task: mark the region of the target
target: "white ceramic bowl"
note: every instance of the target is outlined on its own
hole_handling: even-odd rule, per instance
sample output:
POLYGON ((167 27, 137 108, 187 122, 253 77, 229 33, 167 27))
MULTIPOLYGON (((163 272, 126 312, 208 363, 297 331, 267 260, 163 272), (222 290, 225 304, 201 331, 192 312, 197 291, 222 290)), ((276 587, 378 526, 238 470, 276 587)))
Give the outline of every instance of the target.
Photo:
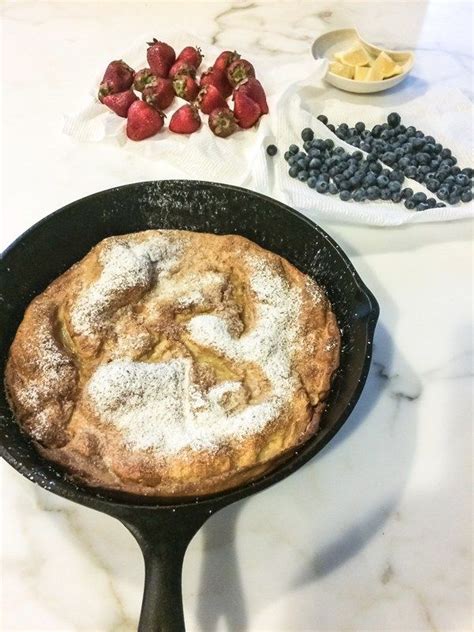
POLYGON ((381 48, 373 45, 362 39, 356 28, 345 28, 327 32, 316 39, 312 47, 312 53, 315 59, 327 59, 332 62, 335 53, 343 52, 357 45, 364 47, 368 53, 375 57, 382 51, 386 52, 391 58, 403 68, 403 73, 380 81, 362 81, 345 78, 328 71, 324 79, 339 89, 357 93, 371 93, 386 90, 400 83, 410 72, 414 63, 414 54, 410 51, 395 51, 381 48))

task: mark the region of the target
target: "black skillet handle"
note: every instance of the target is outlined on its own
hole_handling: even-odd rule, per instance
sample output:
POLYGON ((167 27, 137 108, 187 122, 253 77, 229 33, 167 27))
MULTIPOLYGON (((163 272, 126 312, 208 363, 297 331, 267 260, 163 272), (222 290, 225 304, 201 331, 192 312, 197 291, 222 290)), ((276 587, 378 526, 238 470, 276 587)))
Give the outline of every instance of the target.
POLYGON ((141 512, 130 521, 121 520, 135 537, 143 553, 145 565, 145 585, 138 632, 185 632, 181 581, 183 561, 186 550, 193 537, 211 514, 197 508, 155 510, 148 512, 141 512))

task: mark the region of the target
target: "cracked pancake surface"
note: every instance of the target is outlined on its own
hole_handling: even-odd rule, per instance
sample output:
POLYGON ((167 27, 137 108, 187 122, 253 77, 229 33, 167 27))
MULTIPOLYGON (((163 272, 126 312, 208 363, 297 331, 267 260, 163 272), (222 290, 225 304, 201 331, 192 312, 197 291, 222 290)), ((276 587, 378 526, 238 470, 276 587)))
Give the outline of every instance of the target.
POLYGON ((18 422, 47 459, 64 467, 73 477, 87 485, 153 496, 186 496, 207 494, 238 486, 269 471, 316 432, 332 380, 339 362, 340 334, 329 302, 315 282, 284 259, 239 236, 225 236, 170 230, 153 230, 105 239, 54 282, 29 305, 11 348, 6 371, 7 392, 18 422))

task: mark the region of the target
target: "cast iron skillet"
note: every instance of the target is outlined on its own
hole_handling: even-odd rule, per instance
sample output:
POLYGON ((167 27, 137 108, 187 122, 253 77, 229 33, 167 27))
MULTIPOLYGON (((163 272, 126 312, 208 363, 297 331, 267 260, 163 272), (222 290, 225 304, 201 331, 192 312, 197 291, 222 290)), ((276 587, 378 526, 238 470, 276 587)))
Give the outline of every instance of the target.
POLYGON ((105 237, 153 228, 182 229, 223 234, 237 233, 286 258, 325 287, 337 316, 343 339, 341 361, 323 418, 321 430, 274 471, 243 487, 211 496, 165 502, 81 487, 68 480, 60 470, 40 457, 27 437, 21 433, 8 406, 3 388, 0 394, 0 455, 20 473, 49 491, 117 518, 131 531, 141 547, 145 562, 145 587, 139 627, 139 632, 175 632, 184 630, 181 585, 182 564, 187 546, 197 531, 214 512, 236 501, 276 483, 296 470, 323 448, 342 426, 360 396, 370 365, 373 334, 379 311, 375 298, 365 286, 342 250, 323 230, 294 210, 265 196, 243 189, 219 184, 195 181, 157 181, 132 184, 100 192, 72 203, 43 219, 23 234, 6 251, 1 260, 0 329, 2 335, 0 351, 2 374, 10 345, 28 303, 54 279, 87 253, 91 247, 105 237))

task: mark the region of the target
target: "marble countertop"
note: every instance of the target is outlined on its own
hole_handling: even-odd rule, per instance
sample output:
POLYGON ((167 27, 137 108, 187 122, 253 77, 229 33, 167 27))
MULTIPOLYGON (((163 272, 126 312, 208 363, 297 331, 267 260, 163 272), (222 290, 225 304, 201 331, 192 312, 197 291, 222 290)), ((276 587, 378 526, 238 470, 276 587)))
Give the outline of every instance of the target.
MULTIPOLYGON (((192 542, 185 558, 183 584, 186 619, 189 631, 320 632, 418 632, 425 631, 462 632, 472 629, 471 539, 472 521, 471 476, 472 442, 472 224, 463 222, 384 229, 335 224, 323 226, 341 244, 379 301, 382 315, 376 332, 373 365, 360 402, 340 433, 317 458, 280 484, 214 515, 192 542)), ((166 3, 5 2, 1 9, 3 28, 3 141, 1 246, 5 246, 38 219, 66 203, 98 190, 133 181, 181 176, 175 168, 155 165, 102 144, 80 145, 61 134, 61 113, 72 109, 97 67, 142 33, 184 27, 213 43, 271 54, 276 62, 308 54, 311 41, 326 29, 355 24, 368 39, 403 48, 416 48, 417 63, 413 78, 387 97, 387 105, 411 98, 432 83, 459 88, 472 100, 472 8, 468 3, 398 2, 188 2, 166 3)), ((136 630, 144 573, 140 550, 128 532, 115 520, 56 497, 32 484, 1 463, 1 570, 0 629, 8 631, 126 632, 136 630)), ((340 92, 341 100, 356 97, 340 92)))

